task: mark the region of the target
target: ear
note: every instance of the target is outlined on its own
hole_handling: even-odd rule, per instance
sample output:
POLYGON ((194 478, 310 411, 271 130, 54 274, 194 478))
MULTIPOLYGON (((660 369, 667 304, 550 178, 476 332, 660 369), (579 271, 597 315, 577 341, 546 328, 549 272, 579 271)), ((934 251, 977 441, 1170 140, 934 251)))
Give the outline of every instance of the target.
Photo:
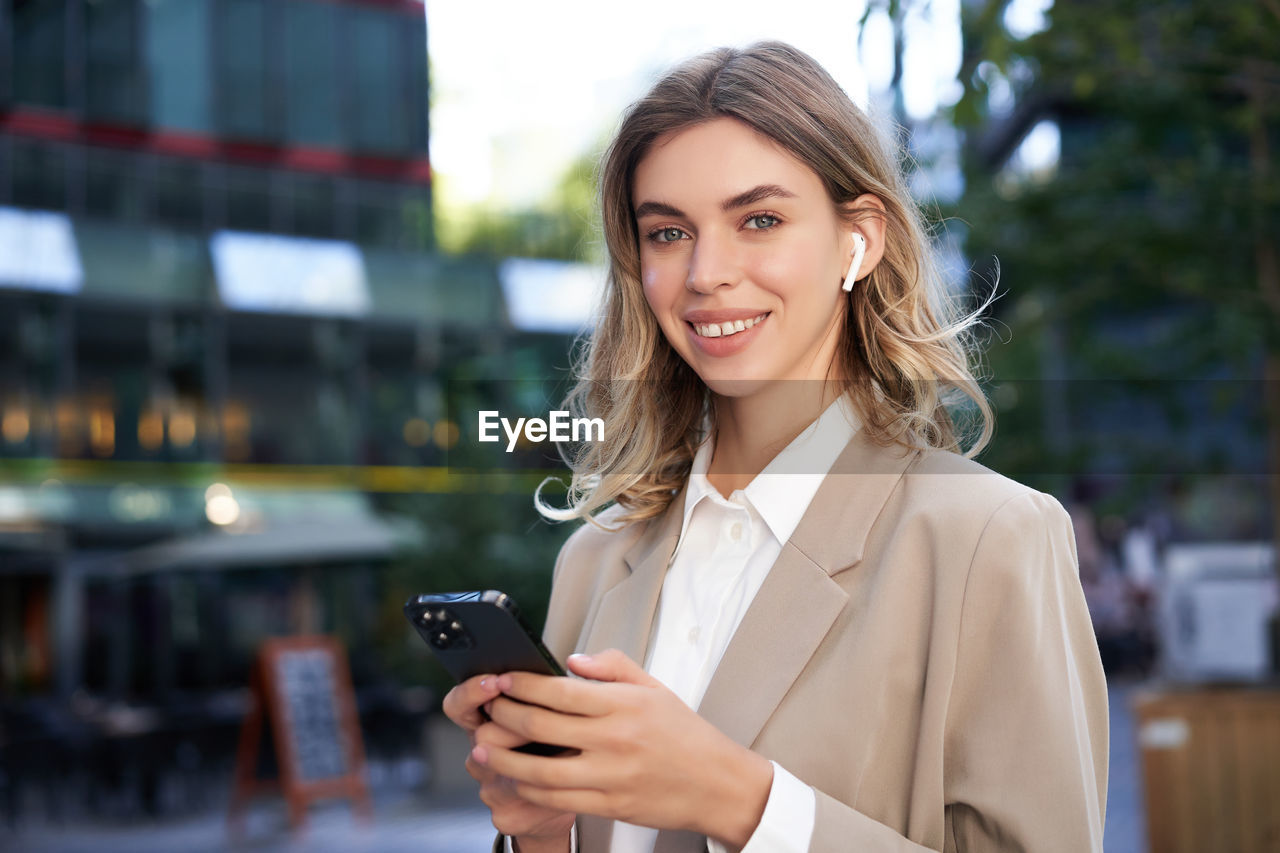
POLYGON ((860 281, 870 274, 883 257, 885 249, 885 239, 887 216, 885 205, 877 195, 865 193, 841 206, 841 215, 845 225, 845 234, 841 242, 846 258, 851 257, 854 247, 853 232, 861 233, 866 242, 866 250, 856 278, 860 281))

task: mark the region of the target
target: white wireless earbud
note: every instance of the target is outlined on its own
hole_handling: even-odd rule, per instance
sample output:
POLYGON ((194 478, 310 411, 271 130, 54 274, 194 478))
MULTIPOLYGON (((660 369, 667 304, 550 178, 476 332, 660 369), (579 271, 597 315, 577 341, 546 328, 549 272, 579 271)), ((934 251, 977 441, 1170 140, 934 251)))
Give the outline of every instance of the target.
POLYGON ((866 242, 864 236, 856 232, 852 234, 855 244, 855 248, 853 252, 853 258, 842 287, 845 292, 851 292, 857 278, 857 274, 864 258, 866 247, 866 242))

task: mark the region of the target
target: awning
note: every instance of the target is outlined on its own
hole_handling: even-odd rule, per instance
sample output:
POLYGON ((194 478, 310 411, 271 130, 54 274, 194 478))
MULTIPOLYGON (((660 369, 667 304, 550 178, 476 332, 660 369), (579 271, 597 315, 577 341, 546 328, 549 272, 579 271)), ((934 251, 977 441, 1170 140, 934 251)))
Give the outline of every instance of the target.
POLYGON ((114 556, 103 561, 102 568, 111 573, 135 574, 172 571, 271 568, 308 564, 338 563, 388 559, 398 552, 421 545, 421 535, 411 521, 393 521, 377 516, 369 515, 344 518, 299 519, 275 524, 260 530, 237 532, 214 530, 168 540, 114 556))

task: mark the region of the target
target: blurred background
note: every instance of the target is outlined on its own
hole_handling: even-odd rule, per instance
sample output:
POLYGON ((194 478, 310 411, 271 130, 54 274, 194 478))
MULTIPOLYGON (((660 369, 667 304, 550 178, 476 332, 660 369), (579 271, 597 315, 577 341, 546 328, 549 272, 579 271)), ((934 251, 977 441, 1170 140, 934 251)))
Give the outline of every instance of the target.
POLYGON ((400 613, 406 598, 423 591, 503 588, 541 625, 555 553, 571 528, 543 523, 532 508, 532 488, 563 469, 543 447, 524 446, 500 464, 467 453, 476 409, 545 413, 564 390, 573 339, 588 322, 603 263, 593 200, 595 163, 623 108, 673 62, 708 47, 781 37, 813 55, 910 153, 913 182, 960 300, 1001 293, 988 315, 984 376, 1000 419, 984 464, 1059 496, 1075 518, 1082 578, 1111 687, 1112 754, 1106 850, 1280 851, 1280 691, 1274 539, 1280 505, 1280 11, 1274 0, 1052 3, 1048 0, 709 2, 674 10, 570 2, 473 4, 403 0, 0 0, 0 846, 14 850, 485 849, 492 831, 461 767, 465 749, 438 711, 448 684, 400 613), (257 798, 245 840, 228 836, 226 818, 254 657, 267 637, 318 634, 338 637, 348 657, 374 808, 372 822, 353 820, 346 805, 312 809, 310 832, 291 833, 279 795, 257 798))

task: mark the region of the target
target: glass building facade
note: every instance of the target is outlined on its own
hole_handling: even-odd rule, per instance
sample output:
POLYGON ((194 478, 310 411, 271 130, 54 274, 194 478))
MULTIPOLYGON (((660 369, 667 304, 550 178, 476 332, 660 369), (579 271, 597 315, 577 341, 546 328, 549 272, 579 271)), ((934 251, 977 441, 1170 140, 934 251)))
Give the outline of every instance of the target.
POLYGON ((191 229, 227 228, 354 240, 395 248, 430 248, 425 29, 421 3, 408 2, 325 2, 310 0, 11 0, 0 6, 0 103, 6 109, 0 139, 0 203, 26 208, 62 210, 73 216, 191 229))
POLYGON ((369 481, 380 471, 438 467, 456 431, 443 417, 441 366, 493 351, 507 323, 496 265, 434 253, 429 162, 426 27, 422 3, 400 0, 0 0, 0 695, 11 697, 97 695, 151 702, 176 690, 226 690, 243 683, 254 644, 269 633, 331 632, 347 639, 358 682, 378 670, 369 647, 382 602, 377 574, 407 538, 386 521, 369 481), (326 529, 361 547, 316 547, 326 529), (221 491, 229 483, 238 503, 230 516, 221 491))

